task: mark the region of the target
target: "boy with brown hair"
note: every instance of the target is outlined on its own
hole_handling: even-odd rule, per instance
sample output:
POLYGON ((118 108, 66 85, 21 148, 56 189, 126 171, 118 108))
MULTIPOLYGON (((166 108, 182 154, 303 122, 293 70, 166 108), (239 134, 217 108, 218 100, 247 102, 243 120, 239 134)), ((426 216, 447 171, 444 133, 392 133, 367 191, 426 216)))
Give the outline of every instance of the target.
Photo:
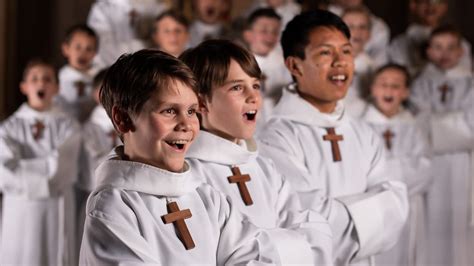
POLYGON ((383 144, 374 131, 365 124, 348 116, 341 101, 345 96, 352 79, 354 66, 349 28, 338 16, 330 12, 319 10, 300 14, 288 23, 281 40, 286 64, 296 82, 284 92, 271 117, 260 137, 262 153, 273 159, 280 172, 284 174, 299 196, 304 208, 310 208, 320 212, 327 218, 333 232, 334 264, 341 265, 356 263, 360 265, 370 265, 372 255, 386 250, 393 246, 397 240, 408 214, 406 187, 402 182, 394 180, 386 170, 383 144))

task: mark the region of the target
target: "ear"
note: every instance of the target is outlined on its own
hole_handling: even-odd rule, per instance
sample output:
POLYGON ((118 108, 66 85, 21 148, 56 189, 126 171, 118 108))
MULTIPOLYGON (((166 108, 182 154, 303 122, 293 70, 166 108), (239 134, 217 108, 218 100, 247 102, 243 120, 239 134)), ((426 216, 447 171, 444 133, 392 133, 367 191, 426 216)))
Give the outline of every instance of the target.
POLYGON ((207 101, 208 103, 208 97, 202 94, 200 94, 198 95, 199 103, 199 112, 202 114, 208 113, 209 111, 207 101))
POLYGON ((67 58, 69 55, 69 45, 65 42, 63 42, 61 46, 61 48, 63 56, 67 58))
POLYGON ((124 134, 130 131, 135 131, 135 126, 134 128, 133 122, 128 113, 125 112, 116 106, 113 106, 112 111, 112 120, 115 126, 115 128, 120 132, 118 133, 124 134))
POLYGON ((20 87, 19 85, 21 93, 26 96, 27 94, 27 90, 26 85, 24 81, 23 80, 20 84, 20 87))
POLYGON ((291 75, 295 77, 295 78, 300 77, 303 75, 301 64, 301 59, 293 56, 290 56, 286 58, 285 63, 286 66, 289 71, 290 71, 291 75))
POLYGON ((248 29, 247 29, 243 31, 243 38, 245 42, 246 42, 249 47, 250 47, 251 42, 253 38, 252 39, 253 35, 252 37, 252 31, 248 29))

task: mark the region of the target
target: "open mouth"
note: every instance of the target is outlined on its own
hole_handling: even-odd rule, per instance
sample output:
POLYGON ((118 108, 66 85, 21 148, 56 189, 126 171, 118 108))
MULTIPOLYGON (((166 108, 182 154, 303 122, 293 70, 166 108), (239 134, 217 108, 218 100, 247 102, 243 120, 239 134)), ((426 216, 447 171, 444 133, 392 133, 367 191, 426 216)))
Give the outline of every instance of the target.
POLYGON ((81 58, 78 59, 78 64, 82 66, 84 66, 88 64, 88 63, 87 59, 81 58))
POLYGON ((215 8, 211 7, 207 8, 205 12, 207 16, 212 17, 210 16, 214 16, 216 12, 215 8))
POLYGON ((43 90, 39 90, 37 93, 37 95, 40 99, 44 99, 44 98, 46 95, 45 91, 43 90))
POLYGON ((394 101, 394 97, 390 96, 384 96, 383 98, 384 102, 388 103, 392 103, 394 101))
POLYGON ((252 110, 248 111, 243 115, 246 120, 250 121, 254 121, 256 120, 257 110, 252 110))
POLYGON ((337 85, 341 85, 345 84, 348 78, 348 76, 344 74, 335 74, 337 75, 332 75, 329 77, 330 81, 336 84, 337 85))
POLYGON ((168 141, 165 141, 166 143, 175 149, 180 151, 184 150, 184 149, 186 145, 189 141, 190 140, 172 140, 168 141))

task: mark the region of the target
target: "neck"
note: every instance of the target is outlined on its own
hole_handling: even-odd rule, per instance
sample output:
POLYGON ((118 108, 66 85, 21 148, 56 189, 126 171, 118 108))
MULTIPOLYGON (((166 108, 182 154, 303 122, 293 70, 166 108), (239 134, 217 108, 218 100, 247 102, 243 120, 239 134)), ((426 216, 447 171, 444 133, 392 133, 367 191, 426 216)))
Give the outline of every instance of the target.
POLYGON ((331 113, 335 111, 337 105, 337 101, 326 101, 319 99, 316 98, 307 94, 302 93, 298 91, 299 95, 322 113, 331 113))
POLYGON ((225 139, 234 143, 238 143, 238 141, 239 139, 224 132, 214 128, 203 120, 201 129, 215 135, 225 139))
POLYGON ((381 110, 381 109, 377 107, 377 108, 385 117, 390 118, 391 118, 398 114, 401 110, 401 108, 399 107, 395 109, 391 110, 381 110))

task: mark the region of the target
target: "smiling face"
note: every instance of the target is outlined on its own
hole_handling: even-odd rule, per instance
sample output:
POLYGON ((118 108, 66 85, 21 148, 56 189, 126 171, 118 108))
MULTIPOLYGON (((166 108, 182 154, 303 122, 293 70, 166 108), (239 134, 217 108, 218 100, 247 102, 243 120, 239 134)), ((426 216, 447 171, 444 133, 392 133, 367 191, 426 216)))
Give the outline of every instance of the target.
POLYGON ((80 71, 86 71, 91 67, 93 58, 96 54, 97 45, 96 40, 94 37, 87 34, 85 32, 77 31, 72 36, 69 42, 63 43, 62 48, 63 54, 67 59, 70 66, 80 71))
POLYGON ((427 53, 429 60, 439 68, 443 70, 447 70, 452 68, 456 66, 459 62, 463 54, 463 49, 461 45, 460 37, 450 33, 443 33, 434 36, 431 38, 427 53))
POLYGON ((20 83, 20 87, 21 91, 27 98, 29 106, 34 109, 40 111, 48 110, 51 106, 53 97, 57 94, 58 90, 58 86, 54 70, 50 66, 46 65, 39 64, 30 68, 25 76, 23 81, 20 83))
POLYGON ((406 85, 407 80, 405 79, 407 78, 403 72, 397 69, 393 68, 388 68, 378 74, 375 78, 373 83, 371 87, 371 95, 378 110, 388 117, 392 117, 398 113, 403 102, 407 99, 409 95, 409 91, 406 85))
POLYGON ((296 79, 298 84, 298 92, 302 97, 322 112, 332 112, 335 108, 337 101, 343 98, 346 94, 352 80, 354 68, 354 61, 351 44, 345 35, 335 28, 323 27, 317 27, 310 32, 309 37, 309 42, 305 49, 305 59, 293 56, 289 56, 286 60, 287 67, 296 79))
POLYGON ((256 121, 258 112, 261 106, 260 83, 259 79, 249 76, 235 60, 231 59, 228 74, 224 84, 211 89, 212 96, 201 96, 201 102, 202 126, 208 131, 214 134, 229 140, 235 142, 239 139, 249 139, 253 136, 256 126, 256 121))
POLYGON ((152 37, 153 41, 161 50, 170 54, 176 57, 180 55, 184 50, 188 41, 189 37, 188 31, 185 25, 181 24, 172 17, 171 16, 167 16, 154 23, 156 29, 152 37))
POLYGON ((254 53, 258 55, 265 56, 276 46, 279 40, 280 32, 280 21, 274 18, 266 17, 260 17, 253 23, 252 27, 244 32, 244 37, 246 41, 249 45, 250 50, 254 53))
POLYGON ((124 140, 125 152, 130 160, 145 163, 163 169, 174 172, 182 172, 184 165, 184 158, 187 150, 199 132, 199 122, 196 113, 198 106, 198 99, 194 91, 182 82, 174 80, 170 82, 171 88, 164 88, 156 91, 144 105, 140 113, 131 119, 133 124, 130 130, 123 130, 120 123, 127 123, 126 118, 122 118, 116 109, 113 109, 113 113, 114 123, 123 135, 124 140))
POLYGON ((370 18, 365 14, 361 12, 352 12, 345 14, 342 18, 349 28, 351 33, 351 37, 350 41, 353 48, 353 52, 355 56, 364 50, 365 45, 369 41, 370 37, 370 18))

